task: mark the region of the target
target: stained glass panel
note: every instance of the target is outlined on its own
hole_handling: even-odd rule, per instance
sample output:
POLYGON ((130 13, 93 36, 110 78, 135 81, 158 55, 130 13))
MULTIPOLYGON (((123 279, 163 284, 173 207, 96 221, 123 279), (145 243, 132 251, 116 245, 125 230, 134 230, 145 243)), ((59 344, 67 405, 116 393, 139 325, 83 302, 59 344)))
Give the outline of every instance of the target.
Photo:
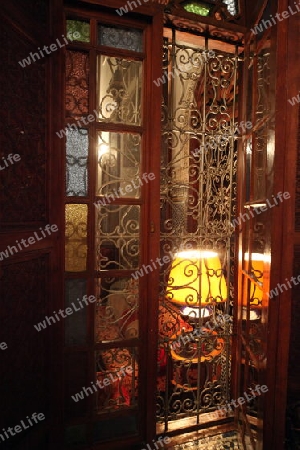
POLYGON ((97 57, 97 86, 98 120, 102 121, 135 125, 141 125, 141 106, 142 84, 142 62, 138 61, 134 61, 122 58, 102 56, 97 57))
POLYGON ((67 20, 67 39, 71 41, 88 42, 90 42, 90 26, 89 22, 78 20, 67 20))
POLYGON ((133 29, 128 29, 112 27, 101 25, 99 25, 98 30, 98 43, 101 45, 138 52, 143 52, 143 33, 141 30, 133 29))
POLYGON ((75 130, 71 129, 66 131, 66 196, 87 196, 87 168, 88 146, 88 131, 84 129, 75 130))
POLYGON ((83 204, 67 204, 65 208, 66 233, 65 240, 65 270, 68 272, 78 272, 86 270, 87 244, 87 205, 83 204))
POLYGON ((97 302, 96 306, 95 331, 95 339, 97 343, 125 339, 137 338, 139 333, 138 320, 138 301, 139 287, 138 282, 130 278, 103 278, 96 281, 97 302))
POLYGON ((138 198, 140 195, 140 184, 139 177, 140 173, 141 143, 141 135, 125 133, 99 132, 98 139, 98 165, 97 188, 96 195, 106 196, 102 199, 109 203, 118 197, 125 198, 123 197, 138 198))
POLYGON ((67 51, 66 54, 66 117, 72 117, 75 119, 79 119, 88 114, 88 106, 89 70, 89 59, 88 55, 82 52, 72 51, 67 51))
POLYGON ((82 279, 67 279, 65 287, 65 308, 72 308, 73 313, 65 319, 65 345, 78 345, 86 343, 87 329, 86 321, 87 313, 87 307, 84 303, 80 302, 86 293, 86 280, 82 279), (81 305, 85 306, 82 309, 81 305))
POLYGON ((136 205, 106 205, 97 209, 96 218, 96 270, 117 269, 134 269, 138 268, 139 260, 139 246, 140 232, 139 228, 140 218, 140 206, 136 205))
POLYGON ((110 412, 126 408, 132 407, 137 405, 138 377, 137 348, 112 348, 96 352, 95 356, 96 360, 96 382, 98 388, 96 394, 96 407, 98 414, 106 414, 110 412))

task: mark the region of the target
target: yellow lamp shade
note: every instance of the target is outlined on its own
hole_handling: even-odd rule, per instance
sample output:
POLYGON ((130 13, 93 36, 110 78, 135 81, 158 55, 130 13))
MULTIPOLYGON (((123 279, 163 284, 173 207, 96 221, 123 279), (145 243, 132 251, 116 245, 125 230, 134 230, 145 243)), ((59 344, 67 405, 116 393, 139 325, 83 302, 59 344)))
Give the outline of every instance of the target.
POLYGON ((226 301, 227 297, 227 287, 220 260, 216 252, 192 250, 191 251, 181 252, 175 255, 170 272, 167 289, 167 297, 173 302, 182 306, 199 307, 216 302, 226 301))
MULTIPOLYGON (((250 306, 261 306, 262 302, 263 294, 263 280, 264 268, 265 262, 270 261, 270 256, 260 253, 251 253, 251 266, 252 267, 248 267, 248 273, 250 273, 253 279, 257 284, 251 281, 250 290, 250 306)), ((248 265, 249 266, 249 255, 248 251, 245 255, 245 260, 248 265)))

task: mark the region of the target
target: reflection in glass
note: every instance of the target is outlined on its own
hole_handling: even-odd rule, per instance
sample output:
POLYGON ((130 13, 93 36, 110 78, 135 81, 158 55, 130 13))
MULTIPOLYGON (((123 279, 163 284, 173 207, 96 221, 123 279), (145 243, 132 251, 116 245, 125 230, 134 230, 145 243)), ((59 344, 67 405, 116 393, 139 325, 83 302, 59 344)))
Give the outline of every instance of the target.
POLYGON ((140 216, 140 206, 134 205, 108 205, 97 208, 96 219, 96 270, 117 269, 134 269, 138 268, 139 260, 139 246, 140 232, 139 228, 140 216))
POLYGON ((67 204, 65 208, 66 233, 65 238, 65 270, 68 272, 78 272, 86 270, 87 244, 87 205, 83 204, 67 204))
POLYGON ((103 278, 96 281, 96 289, 97 301, 96 306, 95 329, 95 342, 112 341, 123 339, 130 339, 138 337, 138 299, 139 289, 138 282, 130 278, 103 278))
POLYGON ((137 125, 141 125, 141 100, 142 78, 142 62, 138 61, 132 61, 127 59, 104 56, 99 55, 97 59, 97 96, 99 120, 101 121, 128 124, 137 125))
POLYGON ((69 128, 66 132, 66 196, 87 196, 87 168, 88 146, 88 131, 84 129, 74 130, 69 128))
POLYGON ((137 198, 140 196, 139 176, 140 172, 141 140, 141 135, 125 133, 99 132, 98 139, 98 165, 97 188, 96 195, 105 195, 105 198, 122 198, 126 197, 137 198))
POLYGON ((137 348, 110 348, 112 349, 103 350, 96 353, 96 385, 98 388, 96 394, 96 408, 98 414, 105 414, 105 413, 126 408, 132 407, 137 405, 138 377, 137 348))

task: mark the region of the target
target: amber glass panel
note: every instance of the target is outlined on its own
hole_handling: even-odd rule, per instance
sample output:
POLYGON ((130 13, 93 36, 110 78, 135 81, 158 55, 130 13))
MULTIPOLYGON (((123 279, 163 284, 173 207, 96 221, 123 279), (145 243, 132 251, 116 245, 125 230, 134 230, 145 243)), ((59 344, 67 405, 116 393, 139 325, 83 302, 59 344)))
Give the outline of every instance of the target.
POLYGON ((137 338, 139 333, 138 310, 138 301, 139 283, 131 278, 109 278, 97 279, 96 284, 97 299, 95 323, 95 338, 96 342, 110 341, 137 338))
POLYGON ((137 405, 138 377, 137 348, 110 348, 95 353, 96 373, 96 380, 98 389, 95 395, 97 414, 104 414, 126 408, 132 407, 137 405))
POLYGON ((99 55, 97 61, 97 107, 100 121, 128 124, 137 125, 141 125, 141 105, 142 83, 142 62, 119 58, 103 56, 99 55))
POLYGON ((96 266, 97 270, 114 269, 133 269, 138 268, 139 260, 139 240, 140 206, 134 205, 110 205, 97 208, 96 219, 96 266))
POLYGON ((124 133, 100 132, 98 136, 98 167, 97 188, 96 195, 105 195, 106 203, 110 203, 114 198, 125 197, 138 198, 140 195, 140 183, 139 174, 140 176, 141 139, 140 135, 124 133))
POLYGON ((86 42, 90 42, 90 26, 89 22, 78 20, 67 20, 67 36, 68 40, 73 41, 86 42))
POLYGON ((98 41, 100 45, 108 46, 110 47, 129 50, 137 52, 142 52, 143 48, 143 33, 141 30, 131 29, 125 29, 100 25, 99 24, 98 31, 98 41))
POLYGON ((87 181, 88 176, 87 169, 88 145, 88 131, 84 129, 75 130, 71 129, 66 131, 67 140, 66 141, 66 192, 67 196, 87 196, 87 181))
POLYGON ((76 119, 81 119, 81 117, 88 114, 88 98, 89 76, 89 60, 88 55, 82 52, 72 51, 67 51, 66 54, 66 116, 76 119))
POLYGON ((87 205, 81 204, 67 204, 65 210, 66 221, 65 264, 65 270, 68 272, 78 272, 86 270, 87 244, 87 205))

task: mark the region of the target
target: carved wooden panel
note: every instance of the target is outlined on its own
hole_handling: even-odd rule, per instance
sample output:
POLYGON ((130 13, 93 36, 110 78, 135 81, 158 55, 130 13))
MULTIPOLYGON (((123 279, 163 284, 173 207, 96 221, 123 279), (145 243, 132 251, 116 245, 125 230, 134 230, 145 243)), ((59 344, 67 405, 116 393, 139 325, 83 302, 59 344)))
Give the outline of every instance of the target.
MULTIPOLYGON (((49 384, 50 380, 49 367, 49 328, 38 332, 33 326, 44 319, 46 314, 53 312, 48 310, 48 281, 49 263, 47 255, 43 255, 31 260, 2 266, 0 274, 0 342, 6 342, 8 348, 1 351, 0 377, 1 381, 0 394, 1 404, 5 406, 5 416, 0 427, 7 427, 17 424, 29 414, 29 418, 33 412, 42 413, 49 419, 49 384)), ((42 422, 40 429, 31 428, 27 434, 40 432, 45 426, 42 422)), ((26 433, 20 433, 20 438, 24 439, 26 433)))
POLYGON ((2 68, 0 72, 0 81, 2 90, 1 97, 0 128, 0 201, 1 205, 0 216, 1 228, 7 228, 9 224, 16 225, 46 221, 46 159, 45 138, 46 128, 45 121, 46 103, 45 80, 45 59, 41 58, 36 64, 30 58, 30 53, 38 50, 31 47, 10 27, 2 22, 0 37, 0 56, 2 68), (12 165, 7 158, 9 154, 20 155, 19 161, 14 161, 12 165), (30 64, 23 67, 18 62, 29 57, 30 64))

